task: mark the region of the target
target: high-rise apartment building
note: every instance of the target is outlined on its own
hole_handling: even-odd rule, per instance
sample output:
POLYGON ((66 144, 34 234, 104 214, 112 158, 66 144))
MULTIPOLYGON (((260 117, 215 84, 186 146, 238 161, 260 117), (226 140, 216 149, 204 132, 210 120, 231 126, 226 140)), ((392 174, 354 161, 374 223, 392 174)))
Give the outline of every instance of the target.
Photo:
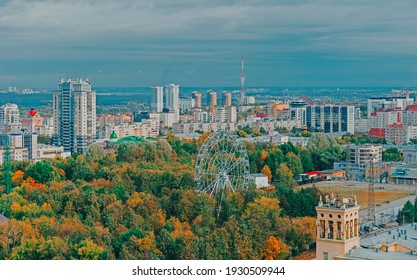
POLYGON ((224 106, 226 107, 230 107, 232 104, 232 94, 229 92, 225 92, 224 95, 224 106))
POLYGON ((215 107, 217 106, 217 93, 213 91, 211 91, 210 94, 210 106, 215 107))
POLYGON ((88 80, 78 79, 62 79, 58 85, 58 91, 53 92, 54 127, 54 145, 64 146, 64 151, 73 153, 75 152, 86 153, 89 145, 92 143, 96 135, 96 92, 91 90, 91 84, 88 80))
POLYGON ((228 107, 227 108, 227 121, 230 123, 235 123, 237 120, 237 111, 236 107, 232 106, 228 107))
POLYGON ((306 107, 306 125, 313 128, 320 129, 325 133, 346 133, 344 132, 354 133, 354 106, 338 105, 312 105, 306 107))
POLYGON ((156 112, 158 113, 162 112, 163 108, 163 87, 159 86, 154 86, 156 87, 152 87, 153 93, 152 91, 151 110, 152 112, 156 112))
POLYGON ((165 96, 166 100, 165 107, 169 109, 170 111, 174 111, 179 110, 179 85, 171 84, 165 86, 165 96))
POLYGON ((215 112, 215 121, 218 122, 222 123, 227 122, 227 108, 225 107, 216 107, 215 112))
POLYGON ((20 115, 18 106, 15 104, 8 103, 1 106, 0 107, 0 132, 6 132, 19 130, 21 128, 20 115))
POLYGON ((192 96, 195 100, 195 107, 197 108, 201 108, 202 106, 202 102, 201 93, 197 91, 194 91, 192 94, 192 96))

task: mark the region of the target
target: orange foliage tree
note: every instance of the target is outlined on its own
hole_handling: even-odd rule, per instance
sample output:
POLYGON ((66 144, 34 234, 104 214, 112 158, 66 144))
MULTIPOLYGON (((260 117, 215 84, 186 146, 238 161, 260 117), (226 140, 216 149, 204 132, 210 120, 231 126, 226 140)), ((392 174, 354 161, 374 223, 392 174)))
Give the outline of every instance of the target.
POLYGON ((272 178, 272 174, 270 168, 269 169, 268 165, 265 165, 262 170, 261 173, 267 176, 268 178, 268 182, 271 182, 272 178))

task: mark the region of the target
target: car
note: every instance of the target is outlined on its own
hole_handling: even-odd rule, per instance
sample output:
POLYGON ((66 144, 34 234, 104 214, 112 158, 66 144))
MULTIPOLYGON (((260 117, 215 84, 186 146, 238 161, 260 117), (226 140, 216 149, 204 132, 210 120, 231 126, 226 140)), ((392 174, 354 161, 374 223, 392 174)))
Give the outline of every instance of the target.
POLYGON ((378 226, 374 225, 371 227, 372 232, 373 231, 377 230, 380 228, 378 226))
POLYGON ((365 226, 363 229, 363 231, 367 233, 371 231, 371 228, 369 226, 365 226))
POLYGON ((381 228, 385 228, 386 226, 386 224, 379 224, 378 227, 381 228))

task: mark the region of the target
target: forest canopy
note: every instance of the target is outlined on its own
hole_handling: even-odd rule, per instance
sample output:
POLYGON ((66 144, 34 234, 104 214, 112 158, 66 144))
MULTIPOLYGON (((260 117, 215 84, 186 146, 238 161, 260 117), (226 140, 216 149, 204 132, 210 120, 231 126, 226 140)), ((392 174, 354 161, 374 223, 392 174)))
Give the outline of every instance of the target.
POLYGON ((216 211, 216 201, 208 195, 197 193, 194 189, 194 166, 200 145, 211 133, 205 133, 197 140, 181 140, 170 133, 166 139, 159 139, 155 142, 125 143, 106 150, 97 145, 92 145, 86 155, 77 154, 65 159, 57 158, 32 164, 25 162, 13 162, 12 191, 6 195, 3 181, 0 187, 0 212, 10 220, 0 224, 0 259, 287 259, 308 249, 315 243, 315 208, 320 194, 317 188, 298 188, 294 179, 298 174, 318 168, 327 168, 331 160, 341 159, 343 152, 338 144, 332 143, 324 147, 312 147, 308 149, 288 143, 280 145, 246 143, 252 173, 268 172, 271 182, 277 187, 269 191, 258 190, 253 185, 247 190, 228 194, 221 202, 221 211, 216 211))

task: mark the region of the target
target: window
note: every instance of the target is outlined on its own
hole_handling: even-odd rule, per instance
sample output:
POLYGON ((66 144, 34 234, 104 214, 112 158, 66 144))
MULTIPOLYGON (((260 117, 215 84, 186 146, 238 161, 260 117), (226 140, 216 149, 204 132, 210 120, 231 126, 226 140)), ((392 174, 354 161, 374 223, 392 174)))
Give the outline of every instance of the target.
POLYGON ((328 260, 328 252, 324 252, 324 260, 328 260))

